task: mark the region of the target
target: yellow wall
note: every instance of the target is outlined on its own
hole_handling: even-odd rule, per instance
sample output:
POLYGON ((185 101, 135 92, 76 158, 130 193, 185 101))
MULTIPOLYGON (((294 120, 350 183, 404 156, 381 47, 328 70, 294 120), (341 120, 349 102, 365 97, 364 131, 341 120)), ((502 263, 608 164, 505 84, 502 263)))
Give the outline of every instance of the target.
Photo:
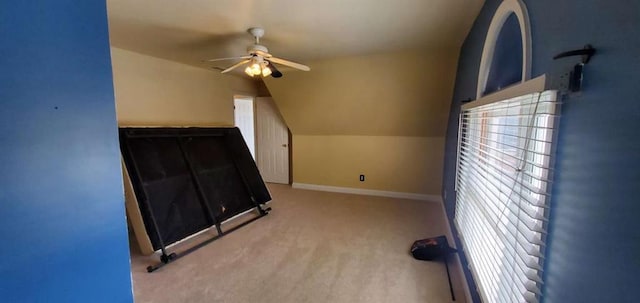
POLYGON ((118 121, 120 125, 133 126, 226 126, 234 124, 233 109, 233 94, 256 95, 256 87, 254 82, 250 80, 228 75, 221 75, 218 71, 202 69, 121 49, 112 47, 112 64, 118 121))
POLYGON ((457 50, 422 51, 382 54, 308 62, 312 69, 310 72, 284 71, 284 77, 279 79, 264 79, 268 88, 293 134, 293 181, 301 183, 427 194, 440 194, 445 131, 454 82, 458 54, 457 50), (367 177, 365 182, 359 182, 358 177, 363 172, 367 177))
POLYGON ((443 147, 444 137, 412 137, 390 136, 336 136, 294 135, 292 144, 293 152, 293 162, 294 182, 298 183, 315 184, 344 187, 374 189, 378 190, 428 194, 436 194, 440 192, 441 186, 441 176, 444 154, 443 147), (359 174, 365 174, 365 182, 359 182, 359 174))
POLYGON ((259 80, 261 81, 256 81, 256 84, 257 96, 262 97, 270 97, 271 95, 269 91, 264 82, 265 81, 259 80))

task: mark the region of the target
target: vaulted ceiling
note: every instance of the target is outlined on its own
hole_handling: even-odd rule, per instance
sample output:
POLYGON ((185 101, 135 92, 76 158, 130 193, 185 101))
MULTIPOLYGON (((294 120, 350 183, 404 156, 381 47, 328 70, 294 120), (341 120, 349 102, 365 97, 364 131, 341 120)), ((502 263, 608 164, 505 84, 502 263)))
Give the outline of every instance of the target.
POLYGON ((407 50, 438 49, 455 49, 459 48, 484 0, 390 0, 386 1, 358 0, 192 0, 185 1, 165 0, 107 0, 111 40, 113 46, 153 56, 202 67, 213 67, 215 64, 203 64, 201 60, 209 58, 244 55, 253 38, 245 32, 248 27, 259 26, 266 29, 266 34, 262 41, 268 47, 272 54, 295 61, 302 61, 407 50))

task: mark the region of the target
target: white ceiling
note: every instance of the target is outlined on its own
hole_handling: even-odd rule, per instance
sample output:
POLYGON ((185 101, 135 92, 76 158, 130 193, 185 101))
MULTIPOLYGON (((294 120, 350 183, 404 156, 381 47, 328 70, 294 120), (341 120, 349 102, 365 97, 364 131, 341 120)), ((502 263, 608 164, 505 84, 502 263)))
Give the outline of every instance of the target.
POLYGON ((246 31, 248 27, 259 26, 265 28, 266 34, 261 41, 275 56, 301 62, 316 59, 417 49, 440 48, 459 48, 485 0, 262 0, 107 0, 111 41, 113 46, 153 56, 202 67, 223 66, 231 63, 203 64, 201 60, 211 58, 245 55, 247 46, 254 40, 246 31))

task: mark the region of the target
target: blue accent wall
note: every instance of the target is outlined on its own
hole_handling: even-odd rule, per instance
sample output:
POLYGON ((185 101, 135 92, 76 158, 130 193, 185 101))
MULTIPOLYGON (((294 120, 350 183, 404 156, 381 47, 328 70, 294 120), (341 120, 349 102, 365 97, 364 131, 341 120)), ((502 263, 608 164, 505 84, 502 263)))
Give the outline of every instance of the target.
POLYGON ((1 1, 0 6, 0 241, 0 302, 132 302, 129 256, 113 88, 105 1, 1 1))
MULTIPOLYGON (((640 2, 633 0, 610 1, 584 0, 553 1, 549 0, 525 0, 531 21, 532 43, 532 76, 547 75, 550 88, 556 88, 561 75, 569 71, 579 61, 578 57, 552 60, 553 56, 561 52, 581 48, 589 42, 599 51, 585 67, 583 91, 563 99, 557 149, 548 241, 545 264, 544 302, 635 302, 638 298, 640 265, 640 140, 636 135, 640 126, 640 2)), ((453 219, 456 195, 454 189, 458 117, 462 100, 475 97, 478 71, 485 37, 494 12, 501 2, 497 0, 487 0, 462 48, 447 134, 443 191, 448 216, 453 219)))

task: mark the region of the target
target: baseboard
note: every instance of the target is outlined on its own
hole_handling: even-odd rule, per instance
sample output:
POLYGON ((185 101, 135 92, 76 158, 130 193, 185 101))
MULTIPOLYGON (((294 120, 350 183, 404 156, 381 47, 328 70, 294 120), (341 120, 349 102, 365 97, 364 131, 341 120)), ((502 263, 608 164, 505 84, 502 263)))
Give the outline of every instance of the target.
POLYGON ((292 184, 292 188, 320 191, 343 193, 351 194, 386 197, 406 199, 436 202, 441 202, 442 200, 439 195, 431 195, 411 193, 365 189, 358 188, 342 187, 322 185, 313 184, 297 183, 293 182, 292 184))
MULTIPOLYGON (((462 262, 460 259, 459 254, 464 253, 461 248, 456 248, 459 252, 455 254, 455 258, 454 260, 457 264, 458 272, 459 276, 462 280, 462 284, 463 290, 465 294, 466 300, 467 302, 471 302, 471 294, 468 282, 464 273, 463 268, 462 262)), ((447 237, 450 245, 453 244, 455 245, 453 234, 452 226, 448 218, 444 204, 444 200, 441 196, 439 198, 442 214, 444 216, 447 227, 447 237)))

